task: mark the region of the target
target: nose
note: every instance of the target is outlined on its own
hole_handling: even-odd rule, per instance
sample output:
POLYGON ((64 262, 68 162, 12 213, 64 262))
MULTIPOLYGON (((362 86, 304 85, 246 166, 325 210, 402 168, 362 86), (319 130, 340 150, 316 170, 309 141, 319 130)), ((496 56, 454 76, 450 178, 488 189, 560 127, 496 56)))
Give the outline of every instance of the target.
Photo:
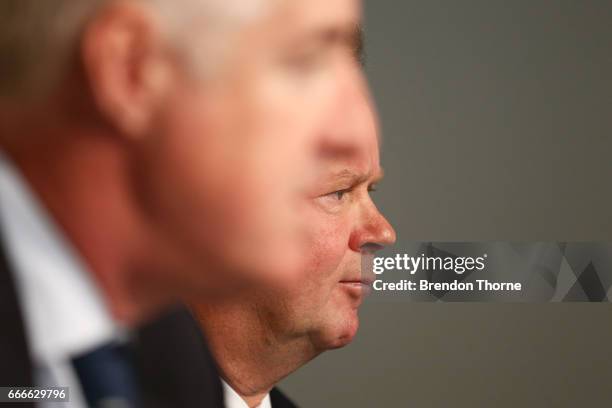
POLYGON ((362 215, 362 220, 352 233, 349 244, 350 248, 357 253, 365 250, 372 252, 386 246, 394 244, 396 240, 396 233, 394 229, 385 217, 380 212, 372 202, 370 202, 362 215))

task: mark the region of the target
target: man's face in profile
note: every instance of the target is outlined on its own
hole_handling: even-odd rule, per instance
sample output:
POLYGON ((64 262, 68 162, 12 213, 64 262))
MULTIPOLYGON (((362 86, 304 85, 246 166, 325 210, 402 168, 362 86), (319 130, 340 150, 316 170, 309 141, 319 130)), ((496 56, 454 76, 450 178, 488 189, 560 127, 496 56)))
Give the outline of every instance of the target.
MULTIPOLYGON (((158 134, 152 142, 147 144, 143 195, 151 205, 148 210, 163 221, 162 228, 168 240, 188 250, 196 272, 204 264, 231 272, 250 271, 252 275, 275 277, 289 276, 302 267, 304 234, 302 217, 307 184, 320 164, 317 160, 335 150, 350 149, 358 136, 344 131, 347 123, 353 121, 352 101, 355 95, 365 95, 365 84, 354 56, 356 36, 360 15, 358 2, 351 0, 300 0, 284 1, 262 0, 261 10, 255 12, 254 17, 231 29, 219 30, 218 60, 205 53, 192 53, 192 69, 176 68, 175 85, 159 117, 158 134), (197 66, 208 64, 208 68, 198 72, 197 66)), ((209 44, 215 33, 195 25, 189 48, 198 48, 199 33, 207 33, 209 44)), ((215 283, 208 276, 207 286, 215 283)))
POLYGON ((361 271, 364 252, 395 242, 395 231, 377 209, 370 196, 377 183, 382 177, 382 170, 379 163, 379 148, 371 110, 364 109, 356 121, 363 134, 361 146, 358 152, 350 157, 329 157, 313 184, 307 206, 308 242, 306 246, 308 257, 307 265, 300 274, 300 280, 280 290, 274 289, 270 292, 258 292, 253 299, 243 301, 256 307, 265 320, 262 325, 272 331, 273 338, 285 340, 300 338, 306 339, 318 352, 347 345, 356 333, 358 326, 358 309, 371 284, 371 278, 361 271))

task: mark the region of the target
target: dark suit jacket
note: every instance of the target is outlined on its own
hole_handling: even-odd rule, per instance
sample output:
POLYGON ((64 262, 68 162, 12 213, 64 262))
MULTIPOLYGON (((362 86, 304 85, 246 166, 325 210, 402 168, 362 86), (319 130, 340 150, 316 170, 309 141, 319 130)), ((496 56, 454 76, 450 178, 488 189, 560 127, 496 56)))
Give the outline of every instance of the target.
POLYGON ((290 400, 277 388, 273 388, 270 393, 270 399, 272 408, 297 408, 297 406, 290 400))
MULTIPOLYGON (((143 327, 137 332, 133 347, 140 383, 145 408, 192 408, 223 407, 223 392, 214 361, 207 347, 198 325, 185 307, 177 307, 153 322, 143 327)), ((21 312, 10 267, 2 247, 2 241, 0 238, 0 324, 2 325, 0 337, 0 386, 34 386, 33 369, 21 312)), ((15 407, 24 408, 32 408, 33 404, 19 403, 15 407)))

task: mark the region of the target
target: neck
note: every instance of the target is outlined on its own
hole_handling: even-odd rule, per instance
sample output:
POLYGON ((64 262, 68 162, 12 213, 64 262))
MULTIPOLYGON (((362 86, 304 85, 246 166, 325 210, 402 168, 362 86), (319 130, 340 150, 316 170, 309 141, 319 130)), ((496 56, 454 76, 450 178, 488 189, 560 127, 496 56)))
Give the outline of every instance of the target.
POLYGON ((142 322, 168 301, 150 280, 137 278, 145 269, 140 255, 146 249, 135 245, 143 241, 137 213, 130 202, 127 162, 117 141, 100 130, 64 126, 55 130, 52 123, 29 131, 11 134, 11 138, 3 141, 2 146, 27 181, 31 189, 75 248, 79 252, 102 291, 110 311, 116 320, 131 327, 142 322))
POLYGON ((292 338, 275 335, 273 328, 266 324, 260 311, 247 304, 243 298, 234 302, 230 300, 219 304, 198 305, 193 308, 206 334, 210 347, 224 379, 243 399, 251 407, 256 407, 278 382, 319 354, 305 336, 292 338))

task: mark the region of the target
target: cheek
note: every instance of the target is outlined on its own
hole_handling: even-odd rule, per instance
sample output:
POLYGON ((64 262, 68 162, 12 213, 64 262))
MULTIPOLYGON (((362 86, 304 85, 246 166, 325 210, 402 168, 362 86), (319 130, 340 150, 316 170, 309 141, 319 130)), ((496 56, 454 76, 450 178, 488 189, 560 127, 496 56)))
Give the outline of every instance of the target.
POLYGON ((237 252, 243 250, 246 243, 237 241, 240 237, 248 235, 255 240, 262 238, 254 233, 264 234, 263 226, 255 232, 258 221, 263 218, 270 219, 270 214, 262 214, 264 200, 263 193, 268 187, 261 178, 261 173, 250 171, 248 166, 252 164, 238 136, 239 129, 235 121, 227 120, 231 110, 221 104, 215 105, 214 109, 199 98, 184 96, 175 100, 160 120, 156 135, 147 141, 143 153, 143 165, 138 167, 140 187, 143 192, 145 205, 153 212, 155 222, 161 222, 169 235, 168 239, 177 239, 182 244, 186 243, 197 251, 219 255, 231 249, 223 243, 233 242, 237 252))
POLYGON ((168 136, 166 150, 173 167, 168 166, 164 171, 172 171, 176 167, 195 190, 210 190, 207 194, 209 199, 222 199, 226 206, 241 206, 246 210, 251 204, 274 200, 277 191, 283 191, 283 186, 292 184, 291 162, 295 160, 297 149, 292 143, 293 137, 285 131, 280 118, 262 108, 252 107, 252 103, 241 99, 242 95, 233 96, 226 93, 188 96, 176 101, 172 117, 168 118, 169 128, 166 132, 168 136), (271 194, 272 200, 266 200, 271 194))
POLYGON ((348 245, 350 234, 350 228, 342 217, 325 215, 320 217, 316 223, 311 221, 309 225, 318 224, 320 228, 312 228, 308 231, 310 244, 307 250, 309 254, 309 264, 307 269, 310 273, 308 279, 312 281, 316 285, 320 285, 328 282, 334 286, 337 281, 340 272, 339 267, 348 249, 348 245))
POLYGON ((336 321, 337 315, 333 305, 338 304, 336 297, 337 282, 342 271, 341 266, 347 252, 349 231, 343 219, 319 213, 315 214, 310 213, 307 220, 307 243, 302 249, 307 255, 306 265, 299 272, 300 276, 298 282, 284 288, 273 296, 266 296, 267 299, 277 299, 270 309, 279 323, 279 331, 289 331, 291 337, 297 333, 309 333, 320 330, 322 319, 336 321), (281 306, 277 302, 283 302, 281 306))
POLYGON ((290 127, 279 112, 281 108, 259 107, 226 93, 203 96, 185 92, 175 99, 160 119, 156 135, 145 142, 141 180, 145 180, 146 203, 155 213, 155 222, 162 222, 168 235, 166 239, 178 239, 182 244, 186 240, 197 251, 216 254, 240 263, 239 267, 251 274, 294 276, 303 259, 303 248, 297 236, 302 222, 298 212, 297 191, 303 169, 295 140, 286 132, 290 127))
MULTIPOLYGON (((168 198, 178 203, 190 195, 191 201, 182 201, 183 206, 207 201, 212 204, 227 197, 240 174, 239 162, 236 153, 236 141, 231 138, 231 129, 226 126, 222 111, 215 111, 195 98, 184 98, 175 102, 173 108, 164 119, 161 132, 155 150, 155 156, 159 158, 156 164, 162 180, 166 179, 166 187, 180 195, 168 198)), ((226 200, 228 205, 236 204, 236 200, 226 200)))

